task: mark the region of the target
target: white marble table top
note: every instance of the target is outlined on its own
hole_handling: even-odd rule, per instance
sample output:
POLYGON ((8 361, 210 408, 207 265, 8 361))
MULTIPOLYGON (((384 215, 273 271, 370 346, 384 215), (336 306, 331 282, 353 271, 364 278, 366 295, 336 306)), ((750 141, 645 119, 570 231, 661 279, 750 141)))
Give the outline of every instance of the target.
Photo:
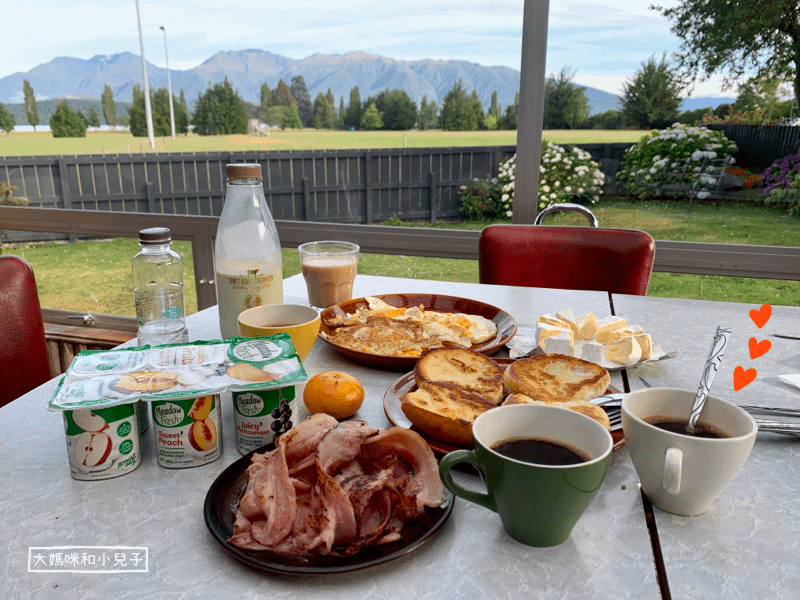
MULTIPOLYGON (((322 577, 279 577, 259 572, 230 558, 210 535, 203 520, 203 504, 207 490, 218 475, 240 456, 235 446, 232 409, 223 396, 223 454, 216 462, 195 468, 173 470, 160 467, 155 459, 152 426, 143 436, 144 462, 135 472, 113 479, 89 483, 70 478, 61 416, 44 408, 56 385, 54 380, 0 409, 0 478, 7 486, 0 498, 0 550, 5 558, 0 579, 0 596, 7 598, 78 599, 125 598, 347 598, 519 598, 659 598, 658 584, 635 471, 624 448, 615 452, 606 481, 567 542, 555 548, 539 549, 524 546, 506 535, 495 513, 457 498, 451 518, 436 536, 413 552, 386 564, 360 571, 322 577), (148 548, 149 564, 146 573, 76 573, 29 571, 29 548, 58 546, 119 546, 148 548)), ((355 295, 401 292, 441 293, 477 299, 507 310, 521 323, 533 323, 538 315, 567 308, 601 314, 609 311, 606 293, 534 289, 358 276, 355 295)), ((305 363, 309 375, 332 369, 345 370, 362 380, 367 399, 355 417, 380 427, 390 425, 383 411, 383 393, 402 373, 368 367, 339 357, 327 344, 318 341, 305 363)), ((219 335, 216 306, 189 317, 190 339, 216 339, 219 335)), ((285 281, 285 301, 306 302, 303 277, 295 276, 285 281)), ((464 474, 462 484, 482 487, 478 478, 464 474)), ((299 419, 306 414, 301 401, 295 402, 299 419)))
MULTIPOLYGON (((800 587, 800 438, 760 432, 750 456, 736 478, 727 486, 705 514, 694 517, 675 516, 653 508, 670 589, 674 598, 701 597, 755 599, 795 598, 800 587)), ((772 332, 800 332, 800 307, 773 306, 770 320, 761 329, 750 319, 750 310, 761 309, 759 305, 613 295, 616 313, 643 327, 666 350, 679 352, 676 358, 628 369, 631 389, 642 388, 639 375, 654 386, 675 387, 695 391, 717 326, 729 327, 732 331, 726 351, 710 394, 741 405, 752 405, 800 408, 800 391, 778 380, 780 375, 800 373, 800 341, 773 337, 772 332), (738 391, 734 391, 734 371, 737 366, 758 371, 755 380, 738 391), (749 349, 749 338, 771 341, 771 349, 762 356, 752 360, 749 349)))

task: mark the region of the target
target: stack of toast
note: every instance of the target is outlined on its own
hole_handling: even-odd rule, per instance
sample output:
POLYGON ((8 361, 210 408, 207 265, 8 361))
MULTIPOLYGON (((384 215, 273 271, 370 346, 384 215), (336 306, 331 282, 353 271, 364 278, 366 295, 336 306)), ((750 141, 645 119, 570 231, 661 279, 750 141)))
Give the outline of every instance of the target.
POLYGON ((551 404, 575 410, 593 418, 610 430, 608 419, 604 411, 588 401, 605 393, 610 382, 609 372, 593 363, 569 356, 556 354, 540 355, 515 361, 504 370, 491 359, 480 353, 465 348, 441 348, 424 352, 415 366, 414 375, 417 388, 400 397, 401 407, 405 415, 417 429, 438 440, 459 445, 472 445, 472 422, 483 412, 500 405, 520 403, 551 404))

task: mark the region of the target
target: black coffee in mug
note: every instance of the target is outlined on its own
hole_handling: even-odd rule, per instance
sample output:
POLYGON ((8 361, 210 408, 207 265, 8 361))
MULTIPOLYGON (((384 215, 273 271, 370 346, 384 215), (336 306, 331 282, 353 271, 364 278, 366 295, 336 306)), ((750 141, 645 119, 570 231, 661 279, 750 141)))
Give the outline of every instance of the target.
POLYGON ((589 461, 590 457, 580 449, 562 443, 540 438, 516 437, 497 442, 491 446, 492 450, 504 456, 518 461, 542 465, 559 466, 578 464, 589 461))
POLYGON ((694 433, 688 433, 688 419, 682 419, 673 417, 661 416, 654 416, 644 419, 646 422, 659 428, 670 432, 693 437, 708 438, 714 439, 727 438, 732 437, 718 428, 706 423, 700 422, 696 423, 694 433))

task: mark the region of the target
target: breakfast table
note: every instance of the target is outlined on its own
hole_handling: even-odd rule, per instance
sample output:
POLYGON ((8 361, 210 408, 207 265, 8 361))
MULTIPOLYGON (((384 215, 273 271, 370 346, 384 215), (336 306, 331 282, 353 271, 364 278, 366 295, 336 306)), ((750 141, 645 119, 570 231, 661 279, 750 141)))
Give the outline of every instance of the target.
MULTIPOLYGON (((786 597, 800 588, 800 509, 796 499, 800 438, 761 433, 744 468, 704 515, 691 518, 673 516, 647 506, 638 488, 638 478, 624 446, 614 452, 604 484, 566 542, 550 549, 521 545, 506 534, 496 513, 456 497, 449 519, 424 543, 385 562, 346 572, 278 575, 248 566, 233 558, 211 535, 203 517, 207 492, 225 469, 241 457, 236 447, 230 398, 222 394, 222 456, 213 463, 191 468, 169 469, 157 465, 152 426, 142 435, 143 462, 133 473, 100 481, 79 481, 70 477, 61 415, 45 410, 58 382, 56 378, 0 409, 0 477, 8 487, 0 499, 0 549, 5 557, 0 587, 3 598, 262 598, 518 598, 654 598, 708 595, 729 598, 786 597), (95 560, 75 561, 75 549, 95 560)), ((358 275, 353 296, 393 293, 432 293, 479 300, 509 312, 520 326, 533 326, 539 315, 569 308, 576 314, 591 311, 600 318, 614 312, 643 327, 664 350, 676 352, 678 356, 612 374, 611 385, 621 390, 642 388, 639 376, 654 385, 695 388, 715 325, 730 326, 735 331, 712 393, 742 404, 792 406, 800 396, 776 377, 800 371, 800 341, 771 339, 773 348, 755 361, 749 358, 747 337, 764 338, 773 327, 800 332, 800 308, 774 307, 769 324, 759 331, 749 316, 755 305, 609 295, 603 292, 511 287, 358 275), (734 392, 732 372, 737 365, 758 370, 755 381, 734 392)), ((328 370, 342 370, 360 379, 365 389, 365 402, 354 417, 379 428, 392 426, 384 410, 384 394, 405 372, 367 365, 343 357, 319 339, 303 364, 309 376, 328 370)), ((187 317, 190 340, 219 339, 218 312, 214 306, 187 317)), ((284 280, 284 302, 307 304, 308 298, 301 274, 284 280)), ((455 474, 461 485, 482 489, 478 475, 465 471, 455 474)), ((293 405, 295 423, 307 416, 300 384, 293 405)))

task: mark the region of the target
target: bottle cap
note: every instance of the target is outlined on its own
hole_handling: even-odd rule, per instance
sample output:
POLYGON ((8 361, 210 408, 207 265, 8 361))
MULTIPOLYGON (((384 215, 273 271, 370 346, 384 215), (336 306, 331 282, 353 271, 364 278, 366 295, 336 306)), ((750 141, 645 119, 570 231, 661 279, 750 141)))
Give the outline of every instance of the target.
POLYGON ((226 165, 226 175, 228 180, 249 178, 262 179, 262 174, 261 165, 257 163, 239 163, 235 164, 230 164, 226 165))
POLYGON ((154 228, 148 228, 139 231, 139 240, 140 244, 151 245, 159 245, 171 242, 171 233, 169 229, 164 227, 158 227, 154 228))

